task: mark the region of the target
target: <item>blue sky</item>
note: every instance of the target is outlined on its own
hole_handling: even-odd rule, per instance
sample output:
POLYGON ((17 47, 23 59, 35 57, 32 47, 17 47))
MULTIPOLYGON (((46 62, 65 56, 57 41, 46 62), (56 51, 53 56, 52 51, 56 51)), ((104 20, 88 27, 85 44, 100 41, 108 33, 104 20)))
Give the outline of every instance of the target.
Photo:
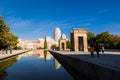
POLYGON ((66 34, 69 39, 70 35, 70 31, 71 32, 73 28, 85 28, 90 32, 92 32, 96 34, 100 33, 104 31, 108 31, 113 34, 118 35, 120 36, 120 0, 0 0, 0 15, 2 15, 7 24, 10 26, 12 32, 18 36, 19 38, 26 39, 35 40, 39 37, 43 38, 45 35, 53 37, 53 33, 55 28, 58 27, 60 28, 62 33, 66 34))

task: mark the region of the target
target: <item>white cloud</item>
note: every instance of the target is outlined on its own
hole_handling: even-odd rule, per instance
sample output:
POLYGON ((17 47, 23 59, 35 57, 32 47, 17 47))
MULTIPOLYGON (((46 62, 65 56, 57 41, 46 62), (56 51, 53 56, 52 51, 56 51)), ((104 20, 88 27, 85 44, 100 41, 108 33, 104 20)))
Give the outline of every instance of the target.
POLYGON ((85 20, 89 22, 90 22, 98 20, 96 18, 92 18, 90 19, 85 20))
POLYGON ((100 10, 96 13, 99 14, 104 13, 109 11, 106 9, 102 9, 104 10, 100 10))
POLYGON ((110 32, 112 33, 120 36, 120 23, 116 23, 118 24, 111 24, 109 28, 110 28, 110 32))
POLYGON ((72 18, 67 18, 59 21, 56 23, 61 23, 59 24, 64 23, 70 23, 74 21, 76 21, 80 18, 79 17, 76 17, 72 18))
POLYGON ((107 31, 108 31, 112 34, 119 35, 120 37, 120 23, 109 23, 111 24, 102 25, 104 26, 104 30, 107 31))
POLYGON ((92 23, 91 22, 98 20, 95 18, 91 18, 84 20, 80 20, 80 18, 78 17, 75 18, 63 20, 56 22, 56 23, 62 27, 64 30, 64 28, 68 28, 81 27, 86 27, 91 25, 92 23))
POLYGON ((32 20, 25 20, 21 18, 9 17, 7 17, 5 18, 8 25, 10 25, 10 27, 12 27, 17 28, 15 27, 19 28, 28 27, 32 25, 32 20))
MULTIPOLYGON (((37 26, 38 26, 34 31, 33 33, 37 35, 38 35, 42 36, 43 34, 43 36, 46 35, 50 36, 51 35, 52 37, 54 29, 57 25, 55 24, 57 23, 51 22, 53 23, 49 22, 42 22, 36 25, 37 26)), ((59 27, 59 26, 58 25, 58 27, 59 27)))
POLYGON ((46 26, 42 26, 46 23, 42 22, 35 22, 34 20, 30 19, 25 19, 18 17, 12 17, 8 16, 6 17, 5 18, 6 23, 10 26, 11 30, 11 32, 15 34, 19 37, 25 39, 32 39, 32 40, 36 38, 40 35, 40 33, 45 32, 48 31, 44 29, 48 27, 46 24, 46 26))
POLYGON ((0 15, 2 15, 4 11, 2 7, 0 7, 0 15))
POLYGON ((10 15, 14 12, 10 10, 2 7, 0 7, 0 15, 4 17, 3 18, 6 16, 10 15))
POLYGON ((80 24, 80 26, 90 26, 92 24, 90 23, 84 23, 80 24))
POLYGON ((23 21, 18 21, 13 24, 14 27, 29 27, 30 23, 31 25, 31 20, 27 20, 23 21))

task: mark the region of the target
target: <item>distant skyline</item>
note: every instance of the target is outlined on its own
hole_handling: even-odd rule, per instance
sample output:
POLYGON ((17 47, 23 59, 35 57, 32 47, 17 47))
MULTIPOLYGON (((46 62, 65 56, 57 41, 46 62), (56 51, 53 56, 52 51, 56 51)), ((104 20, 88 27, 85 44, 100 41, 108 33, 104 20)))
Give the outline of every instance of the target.
POLYGON ((43 38, 45 37, 43 36, 51 36, 53 39, 54 35, 54 29, 58 26, 61 30, 62 35, 63 33, 66 34, 66 35, 69 40, 70 35, 70 31, 71 32, 73 28, 85 28, 90 32, 92 32, 96 34, 100 33, 104 31, 108 31, 112 34, 119 35, 120 37, 120 0, 1 0, 0 3, 0 15, 4 16, 3 17, 3 18, 10 27, 12 32, 20 38, 26 40, 36 40, 38 37, 43 38))

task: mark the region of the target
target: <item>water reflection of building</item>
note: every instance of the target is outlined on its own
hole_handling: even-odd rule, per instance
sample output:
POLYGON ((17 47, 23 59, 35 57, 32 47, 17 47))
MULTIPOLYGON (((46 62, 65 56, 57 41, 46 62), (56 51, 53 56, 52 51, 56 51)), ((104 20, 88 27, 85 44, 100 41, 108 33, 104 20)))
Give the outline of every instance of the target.
POLYGON ((52 56, 47 50, 45 53, 45 50, 35 50, 34 49, 33 54, 37 56, 37 58, 46 58, 46 60, 48 60, 52 58, 52 56))
POLYGON ((60 69, 61 65, 55 58, 54 61, 55 69, 60 69))
POLYGON ((31 56, 33 55, 33 51, 29 51, 29 52, 24 53, 20 55, 19 54, 17 60, 18 58, 18 60, 22 58, 22 57, 26 57, 31 56))
POLYGON ((52 56, 47 50, 45 54, 44 50, 32 50, 32 51, 24 53, 24 54, 19 55, 18 59, 22 58, 23 57, 33 56, 33 55, 40 59, 41 58, 46 58, 46 60, 48 60, 52 58, 52 56))

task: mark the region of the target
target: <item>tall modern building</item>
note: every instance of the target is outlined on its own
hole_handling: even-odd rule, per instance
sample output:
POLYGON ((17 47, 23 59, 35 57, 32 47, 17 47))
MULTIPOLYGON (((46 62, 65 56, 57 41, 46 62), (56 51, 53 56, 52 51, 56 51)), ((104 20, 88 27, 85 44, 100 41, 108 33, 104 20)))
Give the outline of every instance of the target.
POLYGON ((61 32, 60 28, 55 28, 54 35, 54 37, 55 41, 59 41, 59 40, 61 36, 61 32))

